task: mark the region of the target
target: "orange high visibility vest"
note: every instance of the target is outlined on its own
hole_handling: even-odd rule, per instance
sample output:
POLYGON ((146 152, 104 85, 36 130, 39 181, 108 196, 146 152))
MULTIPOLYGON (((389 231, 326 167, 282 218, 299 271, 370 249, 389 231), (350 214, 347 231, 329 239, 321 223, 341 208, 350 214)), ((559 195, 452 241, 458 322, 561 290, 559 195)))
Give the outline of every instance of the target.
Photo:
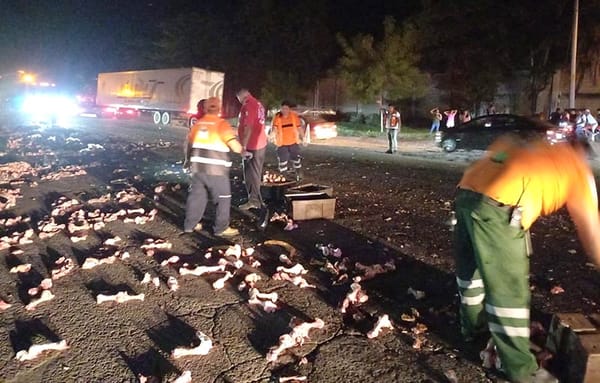
POLYGON ((191 129, 188 136, 188 141, 191 145, 191 153, 189 159, 192 165, 192 171, 202 172, 213 175, 220 175, 227 174, 232 163, 229 157, 230 150, 227 144, 230 141, 236 139, 236 137, 231 126, 224 120, 215 115, 209 114, 201 118, 196 123, 191 129))
POLYGON ((296 112, 290 111, 289 115, 285 117, 279 112, 274 116, 272 124, 274 131, 276 140, 275 143, 277 147, 296 144, 300 142, 299 131, 302 125, 299 117, 296 112))

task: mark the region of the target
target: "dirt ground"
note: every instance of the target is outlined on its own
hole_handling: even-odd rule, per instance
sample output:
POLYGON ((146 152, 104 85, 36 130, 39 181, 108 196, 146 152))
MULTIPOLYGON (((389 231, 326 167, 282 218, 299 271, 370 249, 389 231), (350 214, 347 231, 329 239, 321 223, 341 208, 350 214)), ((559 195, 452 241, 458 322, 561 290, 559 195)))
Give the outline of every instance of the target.
MULTIPOLYGON (((286 231, 282 222, 271 222, 264 232, 257 229, 254 215, 232 209, 232 226, 239 228, 242 236, 228 241, 211 236, 210 231, 181 235, 187 182, 180 165, 184 129, 161 129, 140 123, 89 120, 72 129, 16 130, 5 124, 2 162, 27 161, 33 169, 22 174, 0 172, 3 182, 0 201, 8 203, 0 213, 4 262, 0 263, 0 299, 12 305, 0 312, 0 382, 137 382, 141 376, 155 376, 168 383, 189 370, 193 382, 277 382, 292 376, 308 382, 496 382, 497 374, 482 368, 478 354, 484 344, 464 344, 459 337, 456 321, 457 303, 448 219, 455 186, 472 154, 446 155, 429 143, 401 143, 399 155, 386 155, 380 141, 341 138, 305 148, 305 182, 333 186, 337 212, 333 220, 298 221, 296 230, 286 231), (301 343, 269 361, 281 335, 291 332, 294 324, 315 322, 319 317, 325 326, 311 330, 301 343), (277 293, 276 310, 270 313, 249 302, 250 288, 237 288, 251 272, 262 277, 255 285, 261 293, 277 293), (281 253, 308 270, 303 276, 312 287, 298 287, 291 282, 273 278, 283 263, 281 253), (226 274, 180 275, 179 269, 218 265, 219 259, 227 259, 226 270, 233 274, 220 290, 212 284, 226 274), (67 350, 49 351, 30 361, 16 360, 17 353, 31 346, 66 340, 67 350), (213 346, 207 355, 173 357, 177 347, 191 348, 200 345, 199 331, 209 336, 213 346), (355 276, 365 279, 359 283, 369 300, 340 311, 355 276), (51 278, 53 299, 28 310, 41 293, 31 296, 28 290, 51 278), (126 291, 131 296, 144 293, 143 301, 97 303, 98 297, 126 291), (367 336, 379 317, 387 313, 395 327, 372 339, 367 336), (370 280, 356 262, 366 265, 394 265, 370 280), (253 249, 240 256, 237 266, 235 251, 223 254, 234 244, 253 249), (73 266, 66 275, 52 279, 67 259, 73 266), (66 226, 44 234, 45 223, 66 226), (171 244, 171 248, 148 249, 162 240, 171 244), (31 271, 16 273, 10 270, 31 263, 31 271), (321 244, 342 252, 325 256, 321 244), (112 261, 89 269, 92 259, 112 261), (142 282, 147 277, 158 277, 159 286, 142 282), (171 289, 175 279, 179 288, 171 289)), ((531 260, 532 318, 547 327, 554 312, 597 312, 599 277, 586 259, 565 211, 540 220, 532 230, 534 250, 531 260), (565 292, 552 295, 551 290, 558 285, 565 292)), ((233 205, 245 200, 238 159, 232 171, 233 205)), ((289 213, 282 202, 270 200, 271 212, 289 213)), ((268 157, 267 170, 277 168, 272 147, 268 157)), ((210 227, 210 210, 203 226, 210 227)))

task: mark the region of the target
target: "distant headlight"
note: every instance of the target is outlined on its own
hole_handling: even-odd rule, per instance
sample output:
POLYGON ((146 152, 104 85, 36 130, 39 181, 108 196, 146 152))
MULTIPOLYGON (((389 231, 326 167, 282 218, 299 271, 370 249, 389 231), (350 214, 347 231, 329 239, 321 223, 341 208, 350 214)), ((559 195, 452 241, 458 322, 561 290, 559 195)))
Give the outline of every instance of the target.
POLYGON ((322 125, 316 124, 313 129, 315 139, 324 139, 337 137, 337 127, 334 125, 322 125))
POLYGON ((548 130, 547 129, 546 134, 549 139, 560 140, 564 139, 565 137, 565 136, 562 132, 553 130, 548 130))
POLYGON ((22 112, 32 115, 51 115, 61 117, 78 115, 82 111, 75 101, 75 100, 65 96, 49 95, 30 95, 25 97, 21 108, 22 112))

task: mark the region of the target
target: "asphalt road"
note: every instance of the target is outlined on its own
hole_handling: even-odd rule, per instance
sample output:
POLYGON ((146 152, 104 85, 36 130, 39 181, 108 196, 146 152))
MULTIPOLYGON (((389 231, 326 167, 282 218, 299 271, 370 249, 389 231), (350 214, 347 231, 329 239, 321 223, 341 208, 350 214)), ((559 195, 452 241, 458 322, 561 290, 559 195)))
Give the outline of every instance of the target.
MULTIPOLYGON (((344 138, 313 144, 304 149, 306 182, 333 186, 337 216, 332 220, 299 221, 296 230, 285 231, 281 222, 271 222, 264 233, 256 228, 254 216, 233 208, 232 225, 243 233, 230 242, 213 237, 208 231, 181 236, 186 177, 180 166, 184 128, 161 128, 137 122, 88 119, 71 128, 31 131, 4 126, 5 137, 22 137, 4 151, 4 163, 22 159, 37 167, 37 175, 26 176, 23 183, 4 186, 21 192, 14 208, 1 211, 0 218, 20 216, 32 218, 16 226, 0 225, 6 236, 17 236, 31 226, 34 230, 31 243, 15 244, 3 252, 6 260, 0 267, 0 298, 13 305, 0 313, 0 379, 9 382, 132 382, 142 376, 158 376, 165 383, 189 370, 193 382, 276 382, 290 375, 307 382, 495 382, 495 373, 481 368, 478 353, 483 344, 464 344, 457 333, 456 302, 449 229, 445 222, 451 209, 452 192, 462 170, 476 154, 447 155, 428 142, 400 142, 400 155, 387 155, 381 140, 344 138), (64 229, 51 238, 40 239, 40 220, 47 219, 61 196, 77 199, 85 211, 109 214, 125 209, 158 209, 155 219, 144 224, 126 221, 123 216, 89 232, 86 239, 75 243, 64 229), (216 291, 213 284, 223 273, 198 276, 180 275, 178 269, 216 265, 221 251, 234 244, 256 250, 251 257, 241 257, 243 267, 225 266, 234 276, 216 291), (24 307, 31 299, 26 292, 51 274, 61 256, 74 260, 73 272, 55 281, 51 290, 55 298, 30 311, 24 307), (369 299, 361 304, 353 304, 342 314, 342 303, 351 289, 351 278, 365 273, 355 262, 395 266, 360 284, 369 299), (269 361, 267 356, 296 323, 310 323, 320 318, 325 326, 311 330, 303 341, 269 361), (260 306, 249 304, 249 289, 237 287, 253 271, 262 278, 255 285, 262 293, 278 293, 275 312, 265 312, 260 306), (281 253, 309 270, 303 277, 315 287, 301 288, 288 281, 272 278, 282 264, 281 253), (65 339, 69 349, 47 352, 31 361, 17 361, 14 354, 31 346, 65 339), (173 358, 176 347, 199 346, 198 331, 207 335, 214 345, 207 355, 173 358), (120 291, 144 295, 144 301, 96 304, 98 294, 115 294, 120 291), (118 251, 127 251, 131 257, 87 269, 82 267, 89 257, 103 259, 118 251), (387 313, 395 327, 374 338, 366 337, 379 317, 387 313), (70 164, 81 167, 87 174, 56 179, 46 177, 70 164), (151 240, 167 240, 173 247, 149 253, 141 246, 151 240), (139 192, 140 200, 116 201, 119 192, 131 192, 133 186, 139 192), (342 256, 324 255, 319 243, 340 249, 342 256), (159 278, 161 287, 141 283, 146 273, 159 278), (30 262, 32 272, 16 274, 9 269, 30 262), (168 288, 169 277, 176 278, 180 287, 174 291, 168 288), (94 206, 90 200, 110 194, 109 200, 94 206), (105 240, 122 238, 115 247, 107 246, 105 240), (285 241, 290 247, 269 240, 285 241)), ((546 291, 534 296, 538 319, 546 322, 555 306, 567 310, 581 301, 550 302, 546 291)), ((235 205, 245 200, 238 159, 231 173, 235 205)), ((551 250, 569 252, 572 261, 584 264, 579 245, 569 242, 551 250)), ((582 286, 579 292, 595 303, 595 286, 582 286)), ((563 232, 554 234, 557 240, 572 234, 572 227, 562 221, 563 232)), ((275 169, 274 149, 270 148, 266 168, 275 169)), ((73 210, 57 215, 57 222, 68 222, 73 210)), ((271 202, 272 211, 285 212, 285 204, 271 202)), ((558 269, 552 279, 567 279, 558 269)), ((542 287, 547 280, 542 277, 533 280, 542 287)), ((593 272, 582 267, 583 276, 593 272)))

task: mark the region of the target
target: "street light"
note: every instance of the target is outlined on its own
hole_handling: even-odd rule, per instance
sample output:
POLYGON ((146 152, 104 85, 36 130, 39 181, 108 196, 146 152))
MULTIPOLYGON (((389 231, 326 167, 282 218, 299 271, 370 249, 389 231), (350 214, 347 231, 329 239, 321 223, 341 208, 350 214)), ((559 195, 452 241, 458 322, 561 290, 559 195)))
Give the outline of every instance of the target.
POLYGON ((27 84, 31 84, 35 82, 35 75, 31 73, 25 73, 25 72, 20 75, 20 79, 19 81, 27 84))

